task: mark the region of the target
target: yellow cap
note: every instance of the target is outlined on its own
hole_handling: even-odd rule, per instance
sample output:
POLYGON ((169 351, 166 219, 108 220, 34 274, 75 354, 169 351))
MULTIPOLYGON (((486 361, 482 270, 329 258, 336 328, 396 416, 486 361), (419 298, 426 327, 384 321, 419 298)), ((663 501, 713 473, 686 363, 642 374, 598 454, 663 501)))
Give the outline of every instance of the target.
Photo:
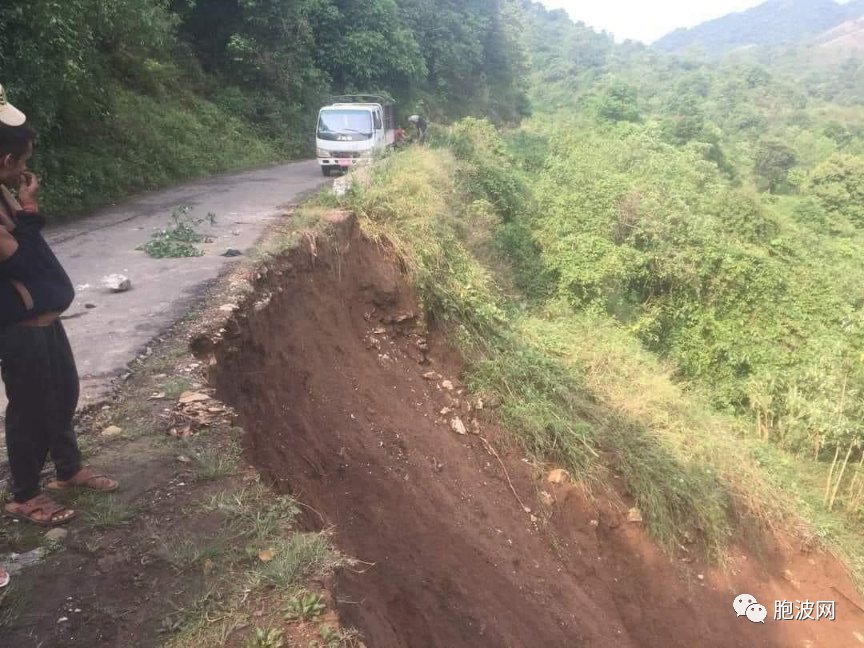
POLYGON ((26 122, 26 115, 8 102, 5 90, 0 84, 0 123, 13 127, 20 126, 26 122))

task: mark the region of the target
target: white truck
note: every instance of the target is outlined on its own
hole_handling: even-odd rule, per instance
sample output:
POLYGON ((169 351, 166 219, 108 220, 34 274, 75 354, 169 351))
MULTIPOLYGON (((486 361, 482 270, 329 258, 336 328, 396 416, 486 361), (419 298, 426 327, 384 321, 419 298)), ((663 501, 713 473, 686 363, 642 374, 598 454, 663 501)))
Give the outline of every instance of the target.
POLYGON ((332 103, 319 109, 316 138, 316 156, 323 174, 328 177, 333 170, 340 169, 344 170, 360 162, 371 160, 373 153, 393 145, 395 141, 395 121, 393 104, 379 95, 343 95, 333 98, 332 103))

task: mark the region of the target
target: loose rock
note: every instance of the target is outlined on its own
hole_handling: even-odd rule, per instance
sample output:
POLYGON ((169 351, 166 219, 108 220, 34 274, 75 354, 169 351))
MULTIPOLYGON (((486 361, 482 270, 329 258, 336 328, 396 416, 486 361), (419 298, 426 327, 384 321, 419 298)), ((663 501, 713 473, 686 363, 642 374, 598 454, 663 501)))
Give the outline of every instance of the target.
POLYGON ((53 542, 62 542, 68 535, 68 530, 63 528, 54 528, 46 532, 44 536, 46 540, 53 542))
POLYGON ((454 386, 452 382, 448 380, 445 380, 441 382, 441 387, 446 390, 448 391, 452 391, 454 390, 454 386))
POLYGON ((632 507, 628 513, 628 521, 632 523, 643 523, 643 518, 640 509, 636 507, 632 507))
POLYGON ((131 281, 127 276, 120 274, 110 274, 103 278, 103 284, 112 292, 118 293, 128 291, 132 286, 131 281))
POLYGON ((101 436, 110 437, 119 436, 122 432, 122 428, 113 425, 106 428, 101 432, 101 436))
POLYGON ((239 306, 235 304, 229 304, 231 303, 220 306, 219 310, 223 312, 233 312, 239 310, 239 306))
POLYGON ((547 482, 554 484, 562 484, 566 483, 570 481, 570 475, 566 470, 562 469, 557 469, 550 472, 547 478, 547 482))
POLYGON ((451 421, 451 429, 456 433, 460 435, 467 435, 467 430, 464 424, 461 419, 457 417, 451 421))
POLYGON ((441 378, 440 374, 439 374, 435 372, 426 372, 428 373, 424 373, 422 377, 427 380, 432 381, 436 381, 440 379, 441 378))
POLYGON ((184 392, 181 396, 179 400, 180 404, 188 404, 197 402, 201 402, 211 400, 211 397, 205 394, 198 392, 184 392))
POLYGON ((226 257, 235 257, 243 255, 240 250, 233 248, 226 248, 224 252, 220 255, 226 257))

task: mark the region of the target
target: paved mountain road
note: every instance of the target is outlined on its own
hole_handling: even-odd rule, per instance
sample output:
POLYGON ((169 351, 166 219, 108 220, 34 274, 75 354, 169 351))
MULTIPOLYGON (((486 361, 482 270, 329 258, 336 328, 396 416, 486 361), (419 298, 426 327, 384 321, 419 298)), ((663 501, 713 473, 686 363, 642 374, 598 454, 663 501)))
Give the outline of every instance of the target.
MULTIPOLYGON (((326 183, 315 161, 306 161, 191 182, 171 189, 140 196, 69 224, 46 229, 45 235, 76 287, 76 299, 63 320, 75 353, 82 386, 81 407, 108 393, 114 380, 154 337, 160 334, 188 312, 209 282, 213 281, 227 265, 238 260, 221 256, 228 246, 246 252, 258 241, 266 225, 285 211, 286 207, 326 183), (206 217, 209 211, 216 215, 215 227, 203 222, 198 231, 213 238, 213 243, 204 245, 204 257, 155 259, 135 248, 151 239, 152 233, 171 224, 173 209, 182 204, 192 208, 190 217, 206 217), (124 293, 111 293, 102 285, 103 276, 113 273, 125 274, 131 279, 132 289, 124 293)), ((0 412, 5 411, 5 395, 0 396, 0 412)))

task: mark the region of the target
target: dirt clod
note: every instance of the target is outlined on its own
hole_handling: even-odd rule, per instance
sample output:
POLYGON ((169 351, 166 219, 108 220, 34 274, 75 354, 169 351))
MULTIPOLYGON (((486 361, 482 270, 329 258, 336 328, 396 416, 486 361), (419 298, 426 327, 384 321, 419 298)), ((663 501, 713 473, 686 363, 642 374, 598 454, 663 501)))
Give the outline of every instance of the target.
POLYGON ((459 417, 452 419, 450 424, 451 428, 456 434, 463 435, 467 435, 467 430, 465 425, 459 417))
POLYGON ((188 404, 207 401, 210 400, 211 397, 206 394, 198 392, 184 392, 179 399, 179 404, 188 404))
POLYGON ((51 542, 61 542, 66 539, 69 533, 67 529, 57 527, 49 530, 44 535, 45 539, 51 542))
POLYGON ((101 436, 110 437, 119 436, 124 431, 119 426, 111 425, 102 430, 101 436))
POLYGON ((568 483, 570 480, 570 475, 566 470, 562 469, 557 469, 550 472, 547 478, 547 482, 554 484, 559 484, 557 485, 568 483))

